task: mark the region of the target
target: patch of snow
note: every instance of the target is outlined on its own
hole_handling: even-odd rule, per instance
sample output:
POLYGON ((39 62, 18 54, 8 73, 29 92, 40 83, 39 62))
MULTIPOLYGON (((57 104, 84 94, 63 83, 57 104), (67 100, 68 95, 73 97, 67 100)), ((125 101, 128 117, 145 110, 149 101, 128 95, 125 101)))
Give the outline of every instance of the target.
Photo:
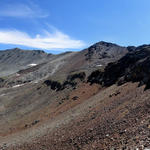
POLYGON ((38 82, 39 81, 34 81, 33 83, 37 84, 38 82))
POLYGON ((100 64, 96 66, 98 66, 99 67, 104 66, 100 64))
POLYGON ((20 76, 20 74, 16 73, 16 77, 20 76))
POLYGON ((15 88, 25 85, 23 84, 18 84, 20 85, 16 85, 11 88, 15 88))
POLYGON ((36 64, 32 63, 34 64, 29 64, 28 67, 33 67, 38 65, 36 64))

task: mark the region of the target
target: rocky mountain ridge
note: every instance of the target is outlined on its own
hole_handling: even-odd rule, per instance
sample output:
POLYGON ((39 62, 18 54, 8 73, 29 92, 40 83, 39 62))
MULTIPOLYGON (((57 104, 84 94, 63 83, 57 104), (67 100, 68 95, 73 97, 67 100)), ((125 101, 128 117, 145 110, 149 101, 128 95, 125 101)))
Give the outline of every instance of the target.
POLYGON ((105 42, 101 42, 79 52, 61 54, 54 57, 47 62, 41 63, 35 66, 33 62, 31 67, 20 70, 13 74, 0 79, 0 149, 7 150, 33 150, 50 149, 57 150, 59 149, 66 150, 70 149, 75 150, 113 150, 121 149, 125 150, 132 149, 146 150, 150 148, 150 139, 149 135, 150 129, 150 77, 150 45, 144 45, 137 47, 132 46, 126 47, 121 47, 115 44, 105 42), (34 79, 41 79, 38 82, 34 79))
POLYGON ((66 76, 72 72, 78 72, 83 71, 89 74, 94 70, 99 67, 104 68, 109 62, 113 62, 117 60, 123 56, 128 52, 127 48, 119 46, 115 44, 104 42, 100 42, 93 45, 88 48, 78 52, 69 52, 56 55, 50 54, 48 54, 43 51, 38 50, 33 51, 29 51, 23 50, 16 48, 11 50, 1 51, 0 52, 0 70, 1 72, 0 77, 4 77, 6 80, 6 84, 12 85, 17 84, 22 82, 23 83, 27 82, 36 81, 36 82, 49 76, 52 78, 61 78, 66 76), (61 77, 59 75, 61 72, 61 77))
POLYGON ((28 68, 30 65, 35 64, 39 64, 47 61, 53 57, 52 54, 48 54, 43 51, 39 50, 31 50, 33 51, 27 50, 22 50, 18 48, 13 48, 15 49, 12 49, 0 51, 0 73, 1 71, 0 77, 9 75, 15 73, 20 70, 28 68))
POLYGON ((108 64, 105 69, 104 72, 102 72, 98 70, 92 73, 89 77, 89 82, 94 83, 98 83, 104 86, 110 86, 116 83, 119 85, 123 84, 127 82, 139 82, 139 86, 146 85, 146 89, 150 87, 150 80, 149 76, 150 70, 150 45, 142 45, 131 51, 124 56, 119 60, 113 63, 108 64))

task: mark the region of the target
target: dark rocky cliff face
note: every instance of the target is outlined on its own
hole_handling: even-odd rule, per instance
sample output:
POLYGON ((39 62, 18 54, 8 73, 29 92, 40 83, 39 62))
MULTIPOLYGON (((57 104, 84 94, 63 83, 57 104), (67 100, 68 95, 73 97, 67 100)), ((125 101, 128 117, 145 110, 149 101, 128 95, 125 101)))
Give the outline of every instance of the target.
POLYGON ((105 68, 104 72, 102 72, 98 70, 92 73, 88 78, 88 82, 93 83, 98 83, 103 85, 104 86, 108 86, 112 85, 116 83, 119 85, 124 83, 127 82, 139 82, 139 86, 140 85, 146 84, 146 89, 149 88, 150 88, 150 45, 145 45, 138 47, 127 54, 118 61, 117 62, 108 64, 109 65, 105 68))
POLYGON ((85 80, 86 76, 87 75, 83 72, 79 72, 81 73, 71 74, 73 75, 68 75, 66 79, 63 83, 58 82, 60 81, 55 81, 48 79, 50 80, 45 80, 44 83, 46 86, 50 87, 50 89, 58 91, 63 90, 66 88, 71 87, 71 88, 75 88, 78 82, 78 80, 83 82, 85 80))

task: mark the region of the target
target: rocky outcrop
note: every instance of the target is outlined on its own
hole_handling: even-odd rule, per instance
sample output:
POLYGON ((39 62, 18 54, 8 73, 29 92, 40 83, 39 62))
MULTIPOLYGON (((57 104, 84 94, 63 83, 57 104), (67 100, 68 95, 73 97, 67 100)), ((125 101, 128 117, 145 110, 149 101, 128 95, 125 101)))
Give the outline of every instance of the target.
POLYGON ((45 84, 51 88, 53 90, 54 90, 58 91, 62 89, 62 84, 57 81, 47 80, 43 82, 45 83, 43 84, 45 84))
POLYGON ((0 86, 1 88, 4 84, 4 79, 2 78, 0 78, 0 86))
POLYGON ((78 79, 83 82, 86 76, 87 75, 83 72, 79 72, 81 73, 77 73, 70 75, 68 75, 67 79, 62 83, 61 83, 58 81, 48 80, 44 81, 44 84, 51 88, 53 90, 59 91, 64 89, 67 88, 72 87, 70 88, 75 88, 78 82, 77 79, 78 79))
POLYGON ((144 84, 146 85, 146 89, 149 88, 150 88, 150 75, 149 77, 150 71, 150 45, 145 45, 138 47, 134 50, 132 50, 117 62, 108 64, 109 65, 105 68, 104 72, 102 72, 98 70, 92 73, 88 78, 88 82, 92 83, 90 84, 96 83, 100 84, 104 86, 108 86, 112 85, 116 83, 119 85, 120 85, 126 82, 139 82, 139 86, 144 84))
POLYGON ((72 81, 74 81, 76 79, 80 79, 82 82, 84 80, 86 76, 85 72, 79 72, 81 73, 76 73, 68 76, 67 79, 67 80, 72 81))

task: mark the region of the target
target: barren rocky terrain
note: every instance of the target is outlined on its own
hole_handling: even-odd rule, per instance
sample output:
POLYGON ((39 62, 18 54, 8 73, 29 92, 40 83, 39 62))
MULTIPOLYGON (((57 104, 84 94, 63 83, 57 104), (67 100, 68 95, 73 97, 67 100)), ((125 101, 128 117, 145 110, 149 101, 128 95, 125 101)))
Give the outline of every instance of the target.
MULTIPOLYGON (((31 57, 34 61, 25 60, 26 51, 19 50, 19 58, 15 63, 11 57, 13 72, 8 73, 6 69, 2 69, 1 65, 11 63, 2 57, 0 52, 0 69, 3 70, 0 80, 0 149, 3 150, 130 150, 146 150, 150 149, 150 83, 149 72, 150 45, 144 45, 137 47, 122 47, 115 44, 103 42, 99 42, 84 50, 79 52, 70 52, 57 55, 53 55, 38 51, 34 52, 40 57, 40 61, 36 58, 31 57), (19 65, 19 60, 24 61, 27 67, 20 65, 17 69, 16 64, 19 65)), ((6 50, 7 54, 3 51, 7 55, 14 55, 18 54, 18 49, 16 50, 6 50)))

